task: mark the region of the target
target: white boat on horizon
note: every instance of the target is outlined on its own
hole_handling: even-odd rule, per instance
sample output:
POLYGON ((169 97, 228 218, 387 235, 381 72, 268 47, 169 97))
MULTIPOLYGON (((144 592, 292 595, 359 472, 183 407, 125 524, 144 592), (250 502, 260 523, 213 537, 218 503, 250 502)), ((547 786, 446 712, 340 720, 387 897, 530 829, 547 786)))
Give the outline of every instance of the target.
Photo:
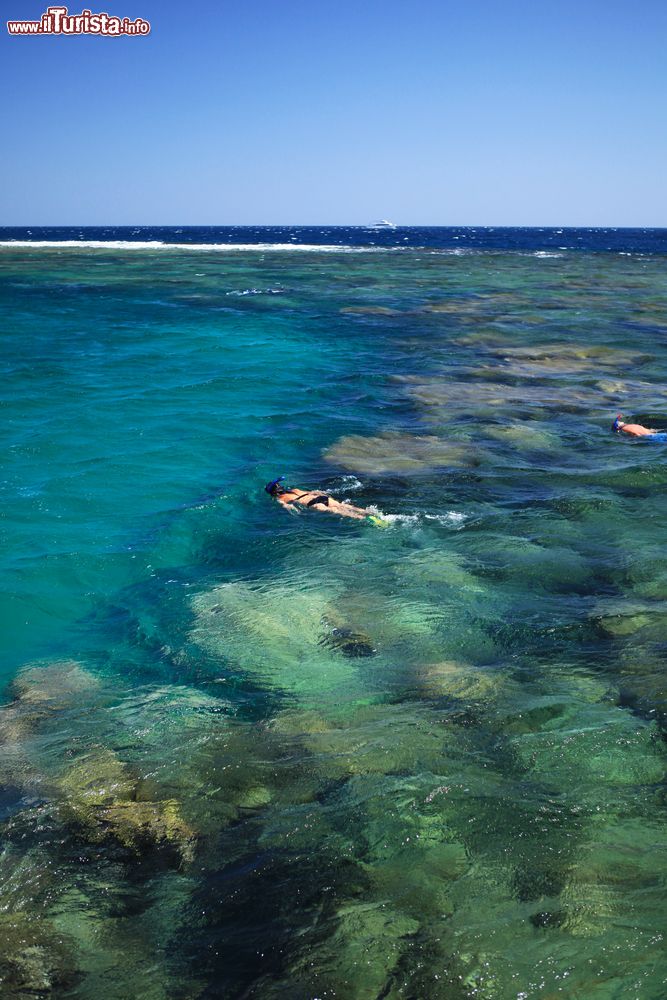
POLYGON ((368 228, 373 229, 397 229, 396 225, 388 220, 384 219, 371 223, 368 228))

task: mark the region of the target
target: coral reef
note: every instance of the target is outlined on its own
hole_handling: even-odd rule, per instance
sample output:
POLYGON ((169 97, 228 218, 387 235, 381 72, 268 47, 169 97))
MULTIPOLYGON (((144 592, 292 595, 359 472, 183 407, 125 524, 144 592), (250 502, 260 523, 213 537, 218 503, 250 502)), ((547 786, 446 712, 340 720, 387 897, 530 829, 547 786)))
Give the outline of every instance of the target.
POLYGON ((371 475, 377 475, 390 472, 408 474, 446 467, 473 467, 483 461, 483 453, 470 441, 449 441, 433 435, 414 435, 397 432, 386 431, 376 436, 349 435, 341 438, 324 451, 324 457, 327 461, 353 472, 371 475))

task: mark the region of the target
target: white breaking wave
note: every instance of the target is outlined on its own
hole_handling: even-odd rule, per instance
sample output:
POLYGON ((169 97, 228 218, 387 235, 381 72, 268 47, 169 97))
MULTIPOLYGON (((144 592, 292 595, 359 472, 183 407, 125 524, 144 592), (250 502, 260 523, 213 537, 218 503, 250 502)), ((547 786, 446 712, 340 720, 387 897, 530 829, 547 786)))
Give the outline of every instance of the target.
POLYGON ((464 513, 454 511, 450 511, 442 515, 424 515, 426 520, 434 520, 440 523, 452 526, 461 526, 466 521, 468 516, 464 513))
POLYGON ((409 525, 417 525, 425 521, 433 521, 446 526, 454 530, 460 530, 469 516, 460 512, 452 511, 439 515, 424 514, 420 512, 413 514, 396 514, 386 513, 374 505, 370 505, 367 509, 383 520, 390 523, 409 525))
POLYGON ((459 248, 440 248, 428 249, 428 253, 432 255, 457 256, 478 255, 484 253, 495 252, 486 248, 464 247, 459 248))
POLYGON ((235 290, 228 291, 224 294, 227 296, 237 296, 260 295, 268 294, 273 295, 284 294, 284 290, 277 288, 269 288, 265 289, 249 288, 251 289, 235 290))
POLYGON ((347 475, 343 475, 332 488, 335 492, 336 490, 340 491, 344 490, 347 491, 355 491, 362 488, 363 484, 356 476, 351 474, 347 475))
POLYGON ((136 242, 132 241, 103 241, 85 240, 43 241, 19 240, 0 241, 0 247, 17 248, 56 248, 117 249, 133 248, 140 249, 159 249, 166 245, 159 241, 136 242))
POLYGON ((221 244, 194 244, 166 243, 162 241, 121 241, 79 240, 45 241, 13 240, 0 242, 0 247, 11 248, 142 250, 167 251, 175 250, 182 251, 249 252, 291 251, 296 252, 341 253, 368 253, 404 251, 409 248, 401 247, 356 247, 345 245, 279 243, 221 244))

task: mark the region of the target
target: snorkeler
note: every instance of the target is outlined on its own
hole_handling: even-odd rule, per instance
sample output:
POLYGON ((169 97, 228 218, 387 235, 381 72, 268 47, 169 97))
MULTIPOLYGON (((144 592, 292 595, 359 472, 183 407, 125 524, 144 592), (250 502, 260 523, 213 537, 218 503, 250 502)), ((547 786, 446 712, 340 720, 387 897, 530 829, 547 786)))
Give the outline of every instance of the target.
POLYGON ((286 488, 279 485, 285 476, 272 481, 265 486, 265 491, 274 498, 287 507, 293 509, 297 505, 316 510, 328 512, 360 520, 368 520, 379 526, 386 524, 382 519, 368 510, 356 507, 352 504, 341 502, 329 495, 315 491, 305 491, 293 488, 286 488))
POLYGON ((662 432, 648 428, 640 424, 636 424, 624 422, 621 418, 623 414, 618 414, 612 425, 611 430, 616 433, 624 433, 634 437, 638 437, 661 442, 667 442, 667 432, 662 432))

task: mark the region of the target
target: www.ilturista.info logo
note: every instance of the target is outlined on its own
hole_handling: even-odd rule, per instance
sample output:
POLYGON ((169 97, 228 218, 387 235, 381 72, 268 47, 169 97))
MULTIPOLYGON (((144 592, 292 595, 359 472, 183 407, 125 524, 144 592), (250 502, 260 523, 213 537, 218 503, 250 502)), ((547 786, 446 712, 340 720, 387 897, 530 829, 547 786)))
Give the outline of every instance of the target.
POLYGON ((94 14, 86 8, 78 15, 69 15, 67 7, 48 7, 39 21, 7 21, 8 32, 12 35, 80 34, 97 34, 111 37, 145 35, 150 33, 150 23, 142 18, 132 20, 127 17, 122 18, 104 13, 94 14))

